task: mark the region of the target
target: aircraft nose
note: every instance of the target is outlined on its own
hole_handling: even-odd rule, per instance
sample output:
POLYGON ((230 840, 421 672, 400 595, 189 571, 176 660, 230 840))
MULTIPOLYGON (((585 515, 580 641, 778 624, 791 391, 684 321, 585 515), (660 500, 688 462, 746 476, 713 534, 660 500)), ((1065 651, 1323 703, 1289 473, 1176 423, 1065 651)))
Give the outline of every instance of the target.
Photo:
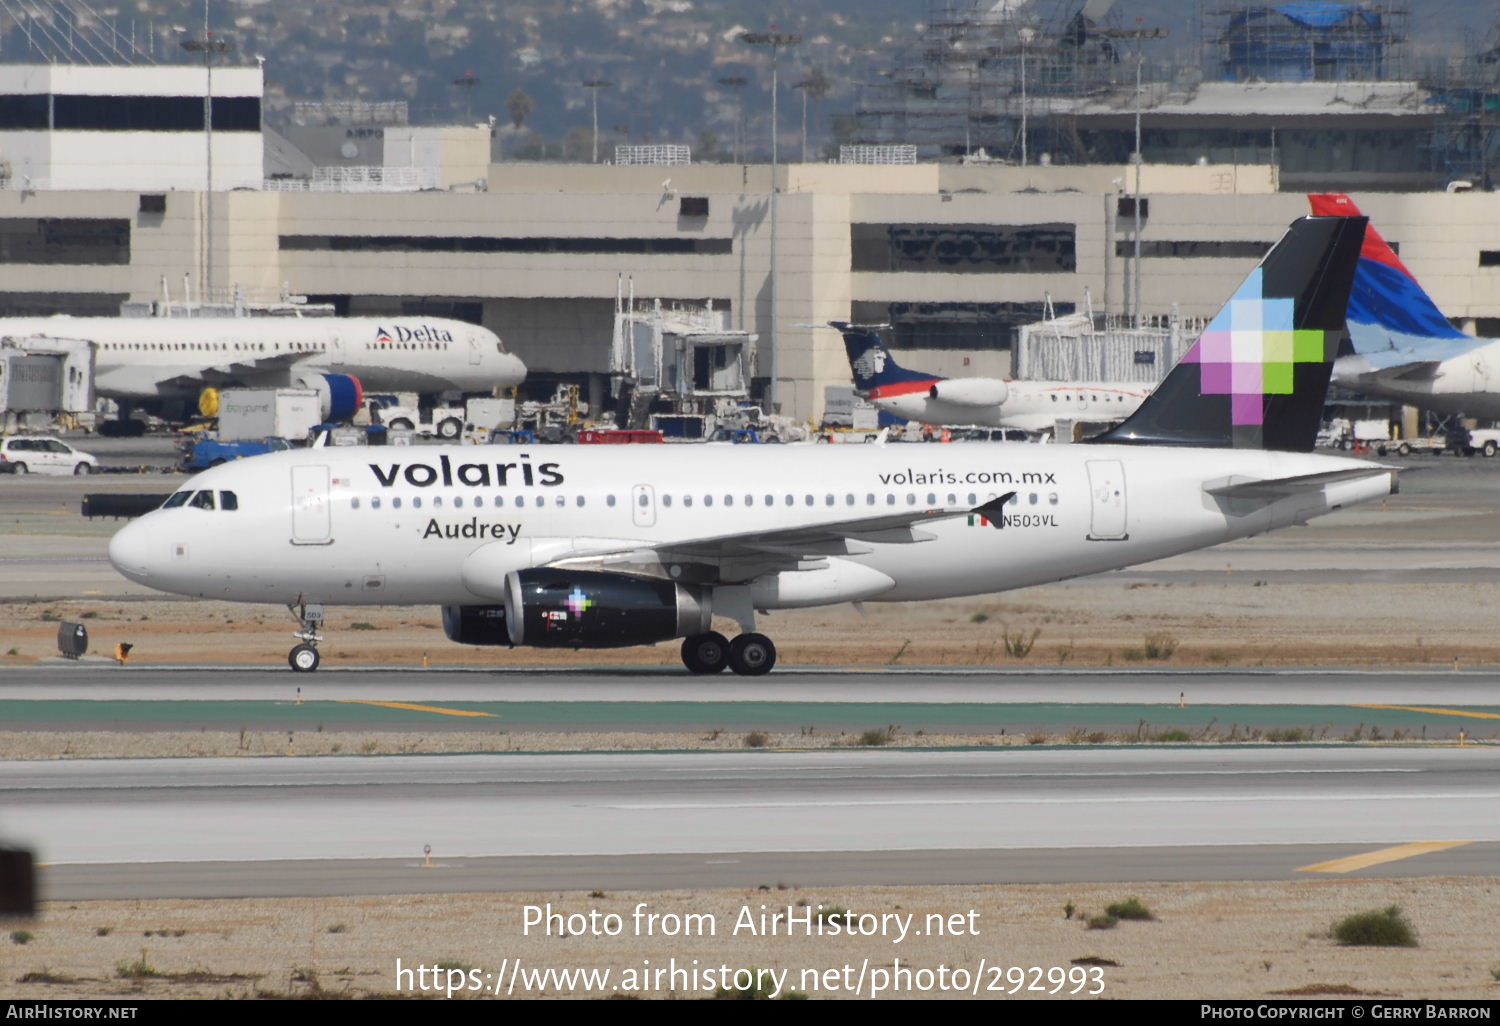
POLYGON ((129 579, 142 583, 149 583, 151 572, 152 532, 149 526, 138 520, 126 525, 111 538, 108 548, 108 558, 117 571, 129 579))

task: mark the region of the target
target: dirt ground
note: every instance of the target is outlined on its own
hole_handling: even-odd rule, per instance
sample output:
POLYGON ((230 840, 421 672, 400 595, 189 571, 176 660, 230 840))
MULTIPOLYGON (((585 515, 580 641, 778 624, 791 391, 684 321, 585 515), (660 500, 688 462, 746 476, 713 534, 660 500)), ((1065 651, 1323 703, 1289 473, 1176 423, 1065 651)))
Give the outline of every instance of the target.
MULTIPOLYGON (((1281 584, 1272 575, 1226 569, 1221 582, 1163 583, 1105 576, 995 596, 916 603, 866 604, 863 616, 848 605, 770 614, 759 626, 776 639, 780 666, 910 666, 1388 666, 1500 664, 1500 586, 1466 590, 1458 602, 1451 584, 1383 583, 1378 605, 1365 589, 1342 584, 1281 584)), ((131 664, 230 662, 282 665, 292 644, 293 619, 274 607, 202 601, 70 599, 8 602, 0 665, 18 665, 56 656, 57 620, 74 620, 87 626, 92 654, 109 655, 118 641, 131 643, 131 664)), ((678 643, 597 651, 492 648, 455 645, 444 637, 438 611, 425 607, 329 608, 323 666, 558 666, 603 665, 680 666, 678 643)))
MULTIPOLYGON (((444 966, 440 980, 461 986, 452 999, 485 997, 519 965, 513 997, 711 997, 721 981, 720 968, 788 971, 782 986, 816 997, 850 997, 863 967, 862 997, 886 974, 887 997, 1000 997, 1020 984, 1026 997, 1157 998, 1382 997, 1495 1000, 1500 994, 1493 925, 1500 919, 1500 878, 1316 880, 1268 883, 799 888, 794 881, 767 881, 764 889, 660 892, 495 894, 219 901, 108 901, 49 903, 35 923, 4 925, 33 935, 24 945, 8 944, 0 967, 0 998, 164 998, 393 996, 397 993, 396 967, 444 966), (1342 947, 1328 935, 1331 925, 1349 914, 1396 905, 1415 928, 1418 947, 1342 947), (805 936, 802 903, 865 914, 915 914, 903 941, 896 920, 856 919, 867 936, 805 936), (1089 929, 1085 920, 1134 896, 1156 917, 1150 921, 1121 920, 1113 929, 1089 929), (520 975, 544 969, 611 969, 610 983, 590 988, 520 975), (661 936, 664 930, 689 930, 687 915, 712 916, 715 935, 661 936), (597 911, 597 931, 610 930, 609 913, 620 916, 619 936, 592 936, 588 919, 566 920, 597 911), (746 932, 790 912, 774 937, 746 932), (652 978, 644 972, 675 968, 700 974, 652 978), (562 918, 548 936, 542 927, 549 907, 562 918), (948 936, 930 935, 933 914, 942 917, 948 936), (651 912, 658 936, 644 936, 651 912), (527 905, 538 924, 526 932, 527 905)), ((420 994, 430 975, 402 977, 402 992, 420 994)), ((704 933, 708 919, 691 921, 704 933)))

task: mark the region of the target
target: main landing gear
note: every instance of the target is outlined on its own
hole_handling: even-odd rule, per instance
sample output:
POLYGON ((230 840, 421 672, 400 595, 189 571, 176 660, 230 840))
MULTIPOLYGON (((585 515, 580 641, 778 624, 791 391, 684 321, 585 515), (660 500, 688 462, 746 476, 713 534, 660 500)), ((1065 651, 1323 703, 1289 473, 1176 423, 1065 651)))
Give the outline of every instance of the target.
POLYGON ((290 650, 287 661, 294 672, 313 672, 319 667, 321 657, 316 646, 324 639, 320 629, 325 618, 323 604, 289 604, 288 608, 301 627, 293 635, 301 642, 290 650))
POLYGON ((764 635, 752 632, 739 635, 730 642, 718 631, 687 637, 682 644, 682 659, 685 666, 694 674, 713 674, 721 672, 727 667, 739 675, 754 676, 765 675, 775 666, 776 650, 771 640, 764 635))

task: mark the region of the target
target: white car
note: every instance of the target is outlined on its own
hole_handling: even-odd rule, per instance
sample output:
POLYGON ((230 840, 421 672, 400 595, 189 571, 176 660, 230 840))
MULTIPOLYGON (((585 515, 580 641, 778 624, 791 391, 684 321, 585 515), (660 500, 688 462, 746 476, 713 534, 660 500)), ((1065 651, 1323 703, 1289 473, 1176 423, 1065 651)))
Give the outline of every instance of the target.
POLYGON ((0 439, 0 473, 24 474, 29 473, 65 474, 88 475, 96 470, 98 462, 95 456, 71 447, 57 438, 48 436, 7 436, 0 439))

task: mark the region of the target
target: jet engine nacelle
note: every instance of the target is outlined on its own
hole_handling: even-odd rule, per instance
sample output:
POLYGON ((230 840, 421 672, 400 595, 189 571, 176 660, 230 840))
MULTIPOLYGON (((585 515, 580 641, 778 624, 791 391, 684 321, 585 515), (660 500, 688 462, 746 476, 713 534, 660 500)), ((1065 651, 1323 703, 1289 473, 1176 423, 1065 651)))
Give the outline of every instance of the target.
POLYGON ((481 646, 511 645, 506 623, 506 611, 504 605, 496 606, 447 606, 442 609, 444 631, 449 640, 462 644, 481 646))
POLYGON ((971 378, 942 380, 932 385, 929 391, 929 398, 958 406, 991 407, 1002 405, 1008 396, 1008 389, 1005 381, 999 379, 971 378))
POLYGON ((299 386, 317 391, 319 396, 320 412, 325 421, 347 421, 362 408, 364 400, 362 385, 358 378, 351 375, 328 373, 307 375, 298 381, 299 386))
POLYGON ((506 631, 512 644, 551 647, 602 648, 641 645, 708 632, 711 628, 710 607, 702 589, 665 580, 613 573, 541 568, 530 568, 506 574, 506 631))

